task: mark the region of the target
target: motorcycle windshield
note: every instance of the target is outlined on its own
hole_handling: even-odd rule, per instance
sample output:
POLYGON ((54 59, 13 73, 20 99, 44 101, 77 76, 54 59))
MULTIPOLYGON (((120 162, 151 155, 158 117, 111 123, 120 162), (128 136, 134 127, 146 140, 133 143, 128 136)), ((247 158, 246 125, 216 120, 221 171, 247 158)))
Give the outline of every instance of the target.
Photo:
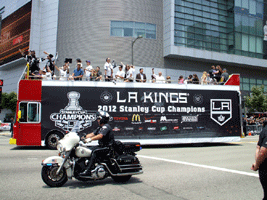
POLYGON ((81 125, 80 121, 76 121, 71 131, 72 132, 78 133, 80 129, 80 123, 81 125))

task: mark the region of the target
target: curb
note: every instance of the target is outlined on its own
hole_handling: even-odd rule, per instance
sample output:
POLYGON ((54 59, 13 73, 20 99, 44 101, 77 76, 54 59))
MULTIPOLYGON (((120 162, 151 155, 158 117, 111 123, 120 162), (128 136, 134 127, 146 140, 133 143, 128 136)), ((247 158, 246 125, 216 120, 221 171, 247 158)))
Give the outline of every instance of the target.
POLYGON ((0 131, 0 136, 11 136, 11 132, 7 131, 0 131))

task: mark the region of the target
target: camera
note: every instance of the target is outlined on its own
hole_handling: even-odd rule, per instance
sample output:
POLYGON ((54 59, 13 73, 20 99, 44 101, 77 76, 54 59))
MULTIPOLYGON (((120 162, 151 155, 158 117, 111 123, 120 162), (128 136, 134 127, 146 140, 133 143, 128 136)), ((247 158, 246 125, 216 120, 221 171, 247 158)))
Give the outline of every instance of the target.
POLYGON ((65 58, 65 62, 64 60, 65 63, 69 62, 71 65, 72 61, 72 58, 65 58))

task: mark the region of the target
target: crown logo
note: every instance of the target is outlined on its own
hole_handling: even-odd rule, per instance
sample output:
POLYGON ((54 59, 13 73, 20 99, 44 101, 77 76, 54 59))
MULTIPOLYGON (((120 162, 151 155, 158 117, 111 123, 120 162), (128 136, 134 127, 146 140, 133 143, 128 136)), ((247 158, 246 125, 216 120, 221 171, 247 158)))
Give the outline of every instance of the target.
POLYGON ((220 115, 218 118, 219 121, 221 122, 225 120, 225 116, 220 115))

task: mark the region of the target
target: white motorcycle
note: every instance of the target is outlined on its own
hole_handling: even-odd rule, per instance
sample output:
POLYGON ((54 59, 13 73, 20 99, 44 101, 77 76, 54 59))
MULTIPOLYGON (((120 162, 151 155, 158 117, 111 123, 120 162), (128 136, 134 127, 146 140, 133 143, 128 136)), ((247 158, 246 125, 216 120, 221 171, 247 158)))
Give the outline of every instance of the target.
POLYGON ((132 175, 137 175, 143 173, 141 165, 135 153, 141 149, 140 143, 122 143, 118 141, 106 148, 101 156, 97 158, 94 164, 95 168, 91 172, 91 176, 80 177, 79 174, 85 170, 90 161, 90 157, 92 152, 90 149, 89 144, 84 143, 80 138, 77 133, 77 127, 78 129, 81 123, 77 122, 71 132, 65 135, 63 139, 58 142, 57 148, 59 152, 59 156, 55 156, 49 157, 42 161, 42 179, 48 186, 53 187, 60 187, 64 185, 69 179, 75 178, 82 181, 95 180, 105 179, 110 176, 114 181, 119 182, 125 182, 129 180, 132 175))

